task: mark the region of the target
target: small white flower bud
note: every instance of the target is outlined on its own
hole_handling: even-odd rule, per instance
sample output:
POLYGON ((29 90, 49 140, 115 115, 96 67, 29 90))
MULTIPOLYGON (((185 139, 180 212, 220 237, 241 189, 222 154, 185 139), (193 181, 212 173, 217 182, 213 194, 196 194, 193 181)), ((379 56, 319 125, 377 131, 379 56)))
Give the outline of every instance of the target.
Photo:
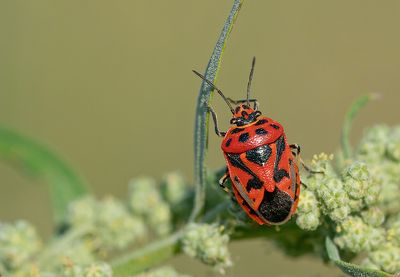
POLYGON ((97 203, 93 196, 87 196, 74 201, 68 206, 67 218, 67 222, 73 227, 83 225, 94 224, 96 217, 96 207, 97 203))
POLYGON ((297 213, 306 213, 317 210, 318 208, 318 202, 314 193, 314 192, 311 191, 307 189, 303 190, 300 196, 299 202, 297 210, 297 213))
POLYGON ((351 198, 356 199, 361 199, 367 196, 369 184, 369 183, 370 182, 357 180, 352 178, 346 177, 345 180, 345 190, 351 198))
POLYGON ((397 220, 389 225, 389 227, 387 231, 387 240, 397 246, 400 247, 400 220, 397 220))
POLYGON ((380 245, 380 247, 376 250, 368 254, 368 259, 374 264, 380 268, 380 269, 389 273, 396 273, 400 272, 400 248, 389 243, 385 243, 380 245))
POLYGON ((19 220, 12 224, 8 223, 0 223, 0 264, 2 260, 7 268, 16 268, 20 266, 30 258, 31 256, 39 251, 42 245, 41 241, 33 225, 23 220, 19 220))
POLYGON ((320 201, 322 201, 328 211, 341 207, 348 204, 349 199, 346 193, 343 188, 343 183, 340 179, 336 178, 328 178, 318 192, 320 201))
MULTIPOLYGON (((89 240, 77 240, 69 244, 66 248, 55 255, 52 259, 51 264, 48 264, 48 266, 54 268, 58 267, 60 263, 63 264, 64 268, 67 272, 73 272, 79 269, 77 268, 73 269, 72 265, 76 265, 77 263, 82 264, 87 264, 92 263, 95 259, 93 251, 94 250, 91 244, 92 241, 88 239, 89 240)), ((70 275, 73 276, 75 275, 70 275)))
POLYGON ((310 212, 299 214, 296 219, 296 223, 301 229, 311 231, 316 230, 319 225, 320 225, 320 221, 319 218, 320 214, 318 210, 310 212))
POLYGON ((129 203, 134 213, 147 216, 148 214, 152 212, 152 208, 160 202, 162 201, 161 195, 157 188, 156 183, 154 179, 148 178, 142 177, 144 178, 137 178, 130 181, 129 186, 129 203))
POLYGON ((386 150, 389 157, 398 162, 400 162, 400 126, 397 127, 392 129, 392 132, 391 132, 387 142, 387 150, 386 150))
POLYGON ((169 205, 163 202, 159 202, 153 207, 152 211, 148 216, 148 220, 150 227, 154 230, 156 234, 162 236, 167 234, 171 231, 172 227, 171 222, 171 213, 169 205))
POLYGON ((364 198, 365 204, 368 206, 372 206, 377 204, 378 203, 379 195, 381 190, 381 186, 376 179, 372 179, 368 187, 366 195, 364 198))
POLYGON ((228 267, 232 265, 232 263, 228 249, 229 236, 223 233, 224 228, 215 224, 210 225, 208 224, 199 224, 191 223, 187 228, 185 234, 182 239, 182 244, 183 252, 192 257, 196 257, 206 264, 214 266, 218 271, 223 272, 228 267))
POLYGON ((361 181, 368 181, 370 177, 370 174, 368 168, 366 164, 361 162, 355 162, 349 166, 346 170, 346 172, 345 174, 351 177, 356 180, 361 181))
POLYGON ((366 131, 358 147, 358 154, 367 160, 379 160, 385 154, 386 146, 386 142, 389 135, 390 130, 388 126, 384 125, 378 125, 370 128, 366 131))
POLYGON ((113 276, 112 269, 110 265, 104 262, 95 262, 97 263, 93 263, 87 266, 83 269, 83 276, 86 277, 111 277, 113 276))
POLYGON ((349 199, 348 204, 349 207, 352 212, 358 212, 363 209, 364 205, 363 200, 361 199, 349 199))
POLYGON ((334 238, 335 242, 340 248, 348 250, 355 253, 358 253, 362 251, 370 250, 376 248, 379 244, 383 242, 385 237, 385 233, 383 229, 375 228, 364 223, 360 217, 350 216, 343 221, 337 228, 338 235, 334 238))
POLYGON ((183 201, 187 195, 187 187, 184 179, 181 174, 180 174, 176 172, 172 172, 172 173, 167 174, 164 179, 164 190, 165 198, 171 205, 175 205, 183 201))
POLYGON ((327 155, 329 154, 323 153, 318 154, 320 155, 314 155, 312 160, 311 162, 311 166, 312 170, 322 172, 325 174, 315 174, 315 176, 314 177, 318 179, 322 179, 326 176, 334 176, 336 175, 334 170, 331 164, 331 162, 333 159, 333 154, 327 155))
POLYGON ((143 221, 139 218, 131 215, 122 203, 111 197, 109 197, 102 201, 97 205, 97 213, 98 217, 96 221, 96 229, 95 231, 98 237, 100 244, 105 248, 116 248, 121 249, 125 247, 130 243, 132 243, 136 240, 144 237, 146 233, 146 229, 143 221))
POLYGON ((149 224, 152 230, 158 235, 164 235, 169 233, 172 228, 172 216, 170 207, 163 199, 159 190, 158 189, 154 180, 147 178, 139 178, 131 181, 129 185, 129 201, 132 211, 140 215, 144 218, 145 222, 149 224))
POLYGON ((381 209, 380 209, 377 207, 372 207, 367 210, 362 212, 361 214, 364 222, 374 227, 378 227, 381 226, 385 219, 385 216, 381 209))
POLYGON ((329 217, 334 221, 336 222, 340 222, 342 221, 350 214, 350 210, 349 206, 345 205, 334 209, 329 213, 329 217))

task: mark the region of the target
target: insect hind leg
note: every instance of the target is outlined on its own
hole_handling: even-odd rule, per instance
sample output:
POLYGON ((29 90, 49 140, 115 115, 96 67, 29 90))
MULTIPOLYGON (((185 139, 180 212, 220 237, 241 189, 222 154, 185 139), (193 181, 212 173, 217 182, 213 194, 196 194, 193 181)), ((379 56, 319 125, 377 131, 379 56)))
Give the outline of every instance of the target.
POLYGON ((219 181, 219 185, 225 192, 230 193, 230 191, 225 185, 226 181, 230 178, 230 176, 227 168, 225 174, 221 177, 219 181))
POLYGON ((313 174, 323 174, 326 172, 320 171, 316 171, 312 170, 309 166, 307 166, 303 160, 300 155, 301 151, 301 149, 300 145, 296 144, 290 144, 289 147, 293 150, 292 153, 298 161, 308 173, 313 174))

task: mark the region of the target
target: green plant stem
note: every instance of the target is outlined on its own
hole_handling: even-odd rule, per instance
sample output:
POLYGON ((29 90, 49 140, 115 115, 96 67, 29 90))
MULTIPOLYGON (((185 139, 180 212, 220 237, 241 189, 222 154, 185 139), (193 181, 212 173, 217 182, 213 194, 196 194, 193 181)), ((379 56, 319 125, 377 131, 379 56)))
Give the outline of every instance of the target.
MULTIPOLYGON (((157 265, 170 258, 181 253, 180 240, 184 234, 185 230, 184 228, 179 231, 167 237, 149 244, 143 248, 141 248, 125 255, 114 260, 111 263, 115 276, 123 277, 127 277, 140 272, 157 265)), ((266 228, 262 226, 255 226, 252 228, 237 228, 237 232, 231 235, 234 240, 245 239, 259 237, 265 237, 273 235, 278 235, 275 229, 271 228, 266 228)), ((221 212, 227 208, 230 202, 227 200, 216 206, 205 215, 203 221, 206 222, 210 222, 216 218, 221 212)))
POLYGON ((138 273, 160 263, 176 254, 180 253, 179 241, 185 231, 181 230, 165 238, 150 244, 145 247, 128 254, 111 262, 113 268, 113 272, 115 276, 124 277, 132 276, 133 274, 138 273))
POLYGON ((49 247, 38 256, 36 260, 36 263, 45 267, 47 263, 53 259, 55 255, 61 254, 63 250, 68 248, 74 241, 84 236, 92 231, 93 227, 89 225, 83 225, 72 229, 65 234, 60 237, 56 237, 50 247, 49 247))
MULTIPOLYGON (((203 81, 198 95, 195 119, 194 140, 194 172, 194 183, 196 187, 193 209, 189 221, 192 222, 197 219, 203 210, 205 199, 206 169, 204 163, 207 149, 208 137, 208 126, 209 118, 208 109, 209 103, 212 93, 212 88, 207 83, 203 81)), ((206 79, 212 82, 216 81, 217 74, 221 63, 222 57, 226 44, 228 38, 238 14, 243 1, 244 0, 234 0, 233 6, 229 15, 226 20, 218 40, 213 51, 204 75, 206 79)))
POLYGON ((354 118, 363 107, 371 100, 377 99, 379 95, 375 94, 369 94, 361 97, 354 101, 352 105, 350 107, 345 116, 344 122, 342 127, 341 142, 343 154, 344 159, 346 160, 351 158, 352 156, 352 150, 350 142, 350 135, 352 124, 354 118))
MULTIPOLYGON (((185 231, 184 227, 183 229, 167 237, 155 242, 151 243, 145 247, 134 251, 116 259, 111 262, 115 276, 131 276, 136 273, 140 272, 156 265, 171 257, 180 253, 181 251, 179 244, 179 242, 185 231)), ((216 206, 205 215, 204 220, 208 219, 207 221, 214 220, 217 215, 229 205, 229 201, 227 200, 216 206)))

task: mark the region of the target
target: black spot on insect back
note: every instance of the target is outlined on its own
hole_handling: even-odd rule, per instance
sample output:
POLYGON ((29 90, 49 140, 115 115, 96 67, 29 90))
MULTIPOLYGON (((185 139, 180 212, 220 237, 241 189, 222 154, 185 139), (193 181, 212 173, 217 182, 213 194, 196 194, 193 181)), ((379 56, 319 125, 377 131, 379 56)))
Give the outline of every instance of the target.
POLYGON ((266 130, 262 128, 259 128, 255 130, 256 134, 260 135, 264 135, 268 134, 268 130, 267 132, 266 130))
POLYGON ((279 129, 280 127, 278 125, 274 124, 270 124, 271 127, 275 129, 279 129))
POLYGON ((263 183, 259 178, 255 177, 256 178, 249 179, 246 185, 246 188, 247 192, 250 192, 252 188, 259 190, 257 189, 261 189, 263 187, 263 183))
POLYGON ((232 138, 230 138, 226 141, 225 146, 228 147, 229 147, 232 141, 232 138))
POLYGON ((236 128, 232 130, 231 133, 231 134, 235 134, 244 131, 242 130, 246 130, 243 128, 236 128))
POLYGON ((261 119, 257 121, 255 125, 259 126, 260 125, 264 124, 268 122, 269 121, 265 119, 261 119))
POLYGON ((275 182, 279 183, 283 178, 284 177, 290 178, 288 172, 284 169, 280 169, 279 166, 280 161, 283 153, 286 147, 284 139, 284 137, 282 136, 276 140, 278 141, 276 142, 277 146, 276 158, 274 166, 274 175, 273 177, 275 182))
POLYGON ((261 166, 265 164, 267 162, 271 155, 272 151, 270 146, 268 145, 264 145, 247 151, 246 154, 246 159, 261 166))
MULTIPOLYGON (((247 182, 246 187, 247 191, 249 192, 252 188, 256 189, 260 189, 262 187, 263 183, 253 171, 248 167, 244 164, 240 157, 240 154, 233 154, 227 153, 227 156, 229 161, 231 165, 242 170, 243 171, 252 176, 252 178, 247 182)), ((234 178, 235 181, 239 182, 239 180, 236 175, 234 178)))
POLYGON ((239 142, 243 142, 242 143, 246 142, 249 138, 249 133, 246 132, 246 133, 241 134, 239 137, 239 142))

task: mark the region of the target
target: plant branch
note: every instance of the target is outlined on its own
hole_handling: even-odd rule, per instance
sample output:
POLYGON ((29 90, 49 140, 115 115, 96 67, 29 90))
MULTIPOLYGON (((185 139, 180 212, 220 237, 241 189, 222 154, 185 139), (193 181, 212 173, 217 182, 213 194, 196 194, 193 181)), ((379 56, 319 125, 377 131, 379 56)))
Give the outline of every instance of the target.
POLYGON ((180 253, 179 241, 183 234, 183 230, 182 230, 175 233, 170 236, 150 244, 145 247, 128 254, 111 262, 113 270, 115 276, 123 277, 127 277, 131 276, 136 273, 140 272, 148 268, 160 263, 176 254, 180 253))
MULTIPOLYGON (((198 95, 195 119, 194 142, 194 159, 195 177, 194 183, 196 186, 196 190, 193 208, 189 221, 192 222, 196 220, 203 210, 205 199, 206 169, 204 164, 207 149, 208 135, 208 120, 209 122, 208 108, 212 92, 212 87, 203 81, 198 95)), ((213 51, 204 75, 207 80, 215 83, 217 75, 221 62, 226 43, 242 4, 243 0, 234 0, 233 6, 229 15, 224 25, 218 40, 213 51)))

